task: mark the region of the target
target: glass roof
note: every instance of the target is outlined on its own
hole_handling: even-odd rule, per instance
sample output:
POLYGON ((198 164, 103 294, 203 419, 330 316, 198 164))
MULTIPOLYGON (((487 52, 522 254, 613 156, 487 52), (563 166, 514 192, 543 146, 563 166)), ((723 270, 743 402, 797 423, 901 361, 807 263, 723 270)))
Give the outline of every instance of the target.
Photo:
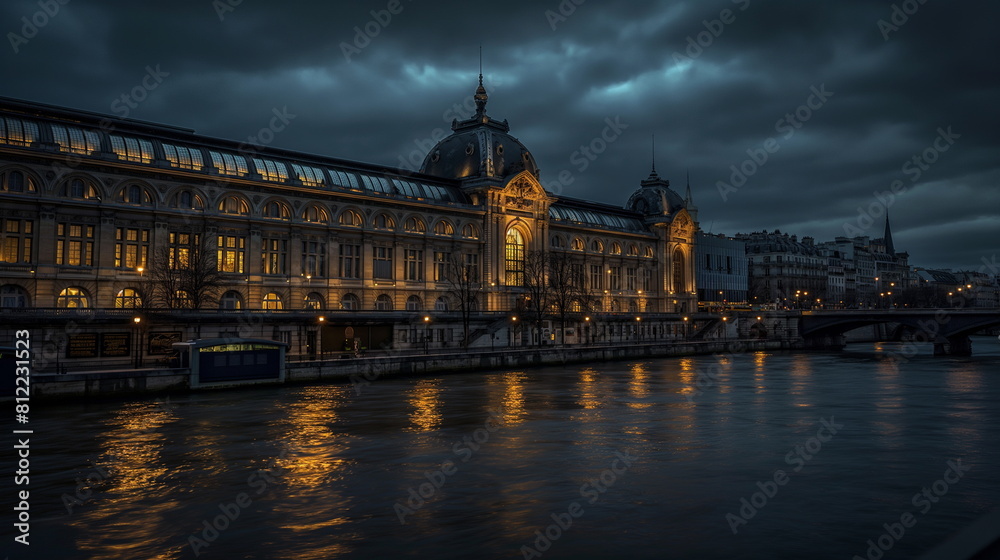
POLYGON ((551 218, 580 224, 625 231, 647 231, 641 220, 635 218, 594 211, 589 209, 573 208, 553 204, 549 209, 549 214, 551 218))

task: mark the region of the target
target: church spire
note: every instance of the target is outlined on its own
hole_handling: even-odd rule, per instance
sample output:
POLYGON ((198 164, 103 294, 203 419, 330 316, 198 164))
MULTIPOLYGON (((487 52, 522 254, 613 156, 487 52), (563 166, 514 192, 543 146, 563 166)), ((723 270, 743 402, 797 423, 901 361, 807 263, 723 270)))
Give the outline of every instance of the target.
POLYGON ((686 170, 686 182, 685 203, 685 207, 687 210, 693 221, 698 222, 698 208, 694 203, 690 183, 690 175, 689 170, 686 170))
POLYGON ((885 250, 887 254, 894 256, 895 254, 894 246, 891 233, 888 211, 886 213, 885 225, 884 238, 885 250))
POLYGON ((480 61, 479 84, 474 97, 477 108, 476 116, 480 117, 485 116, 485 108, 488 100, 488 96, 485 88, 483 84, 482 63, 482 46, 480 46, 480 61))

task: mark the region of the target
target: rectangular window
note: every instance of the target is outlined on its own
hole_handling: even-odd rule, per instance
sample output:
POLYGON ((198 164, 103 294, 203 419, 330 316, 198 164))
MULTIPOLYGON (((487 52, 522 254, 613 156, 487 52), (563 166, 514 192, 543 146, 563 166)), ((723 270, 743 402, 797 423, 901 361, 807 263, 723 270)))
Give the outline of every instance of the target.
POLYGON ((610 273, 609 274, 610 279, 609 284, 609 289, 617 291, 621 289, 621 266, 616 266, 609 268, 610 273))
POLYGON ((642 289, 647 292, 651 291, 653 288, 653 269, 644 269, 643 280, 643 285, 642 289))
POLYGON ((169 257, 168 267, 172 269, 180 269, 190 267, 192 255, 197 254, 197 248, 200 242, 200 235, 180 232, 169 232, 168 258, 169 257))
POLYGON ((374 254, 373 259, 373 278, 378 279, 393 280, 393 249, 390 247, 373 247, 374 254))
POLYGON ((479 253, 464 253, 464 261, 466 280, 469 282, 478 282, 479 278, 479 253))
POLYGON ((361 266, 361 245, 349 245, 341 244, 339 250, 339 277, 343 278, 356 279, 360 278, 361 266))
POLYGON ((302 266, 303 274, 310 277, 325 278, 327 274, 326 256, 327 246, 325 242, 307 239, 303 241, 302 266))
POLYGON ((61 222, 57 224, 57 250, 56 261, 59 265, 82 266, 93 266, 94 234, 94 226, 61 222))
POLYGON ((33 220, 6 219, 0 232, 0 262, 15 263, 31 263, 33 237, 33 220))
POLYGON ((217 242, 217 264, 219 272, 238 273, 245 273, 244 263, 245 257, 246 236, 224 235, 219 235, 217 242))
POLYGON ((405 281, 423 281, 423 251, 410 249, 406 249, 404 253, 405 262, 404 277, 405 281))
POLYGON ((590 288, 593 290, 603 290, 603 279, 604 274, 602 265, 590 265, 590 288))
POLYGON ((448 270, 449 264, 451 257, 451 253, 445 252, 436 252, 434 254, 434 280, 437 282, 443 282, 447 281, 449 275, 448 270))
POLYGON ((263 248, 262 259, 262 274, 282 275, 287 273, 287 268, 288 240, 277 238, 264 238, 262 241, 263 248))
POLYGON ((637 291, 637 269, 633 267, 627 267, 626 270, 626 290, 631 291, 637 291))
POLYGON ((584 269, 583 264, 579 263, 572 263, 570 266, 570 281, 572 286, 579 288, 583 288, 585 284, 584 269))
POLYGON ((126 268, 135 269, 139 267, 147 268, 148 255, 149 251, 150 229, 126 228, 116 228, 115 263, 116 268, 126 268))

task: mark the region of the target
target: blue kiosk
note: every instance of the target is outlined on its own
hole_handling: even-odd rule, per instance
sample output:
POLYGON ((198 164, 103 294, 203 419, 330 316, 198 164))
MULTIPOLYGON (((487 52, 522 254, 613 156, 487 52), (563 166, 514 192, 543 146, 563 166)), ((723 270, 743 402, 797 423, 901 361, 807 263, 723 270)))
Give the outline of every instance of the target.
POLYGON ((192 389, 213 387, 246 385, 262 383, 283 383, 285 379, 285 357, 288 344, 273 340, 251 339, 217 338, 172 343, 172 347, 179 352, 179 367, 191 368, 190 385, 192 389))

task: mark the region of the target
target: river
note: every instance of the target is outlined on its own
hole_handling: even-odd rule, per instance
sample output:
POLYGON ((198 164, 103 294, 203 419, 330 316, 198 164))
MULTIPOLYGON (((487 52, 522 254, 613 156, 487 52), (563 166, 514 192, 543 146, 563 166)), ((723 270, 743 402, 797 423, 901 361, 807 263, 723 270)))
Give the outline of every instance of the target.
MULTIPOLYGON (((901 348, 892 344, 853 344, 841 353, 752 353, 375 380, 368 385, 330 384, 217 391, 169 397, 35 406, 31 423, 31 545, 7 544, 9 558, 111 559, 560 558, 865 558, 870 545, 888 547, 884 560, 917 556, 1000 504, 1000 345, 994 337, 975 337, 973 358, 932 357, 928 346, 907 360, 888 359, 901 348)), ((4 497, 8 513, 14 503, 10 477, 4 497)), ((6 473, 16 469, 7 454, 6 473)))

